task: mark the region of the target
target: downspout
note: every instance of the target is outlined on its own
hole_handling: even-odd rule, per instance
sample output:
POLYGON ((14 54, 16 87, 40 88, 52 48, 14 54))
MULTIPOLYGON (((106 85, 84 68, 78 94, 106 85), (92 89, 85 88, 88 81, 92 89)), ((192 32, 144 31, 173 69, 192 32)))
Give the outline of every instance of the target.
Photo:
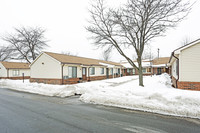
POLYGON ((88 67, 88 81, 90 81, 90 74, 89 76, 90 68, 92 67, 88 67))
POLYGON ((63 70, 64 64, 62 64, 61 71, 62 78, 61 83, 63 86, 63 79, 64 81, 63 76, 63 70))
POLYGON ((176 86, 178 89, 178 84, 179 76, 179 58, 174 55, 174 51, 172 54, 172 55, 174 58, 178 60, 177 64, 178 62, 177 66, 178 64, 178 69, 177 72, 178 70, 177 74, 178 78, 176 80, 176 86))
POLYGON ((9 80, 9 67, 7 70, 7 77, 9 80))

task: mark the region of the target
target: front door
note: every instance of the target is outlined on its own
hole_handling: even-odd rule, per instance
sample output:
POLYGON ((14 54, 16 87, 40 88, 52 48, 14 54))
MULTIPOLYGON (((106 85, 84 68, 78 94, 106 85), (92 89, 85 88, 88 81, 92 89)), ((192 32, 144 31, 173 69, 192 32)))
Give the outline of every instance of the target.
POLYGON ((83 80, 87 80, 87 78, 86 73, 87 75, 86 69, 87 71, 86 67, 82 67, 82 78, 83 80))
POLYGON ((106 77, 109 78, 109 68, 106 68, 106 77))
POLYGON ((161 72, 162 69, 161 68, 157 68, 157 75, 161 75, 162 71, 161 72))

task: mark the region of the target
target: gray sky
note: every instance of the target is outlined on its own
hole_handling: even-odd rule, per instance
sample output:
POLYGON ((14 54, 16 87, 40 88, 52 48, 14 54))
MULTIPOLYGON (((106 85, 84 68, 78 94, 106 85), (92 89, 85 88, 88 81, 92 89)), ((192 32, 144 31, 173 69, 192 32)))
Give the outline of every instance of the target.
MULTIPOLYGON (((50 41, 48 43, 51 47, 44 51, 58 52, 65 51, 69 51, 80 56, 101 59, 101 50, 97 50, 92 44, 92 40, 88 40, 89 35, 83 26, 87 26, 87 19, 89 16, 87 9, 89 6, 89 0, 26 0, 0 0, 0 37, 7 33, 12 33, 14 27, 27 26, 34 27, 38 26, 46 29, 45 37, 50 41)), ((175 29, 171 29, 166 32, 166 36, 164 37, 155 38, 151 43, 152 48, 152 52, 157 56, 157 48, 160 48, 160 55, 164 57, 165 56, 170 56, 171 52, 175 49, 180 46, 184 38, 188 37, 192 41, 196 39, 200 38, 200 21, 199 17, 200 9, 200 1, 197 1, 188 17, 178 25, 175 29)), ((117 61, 124 59, 120 55, 113 51, 112 60, 117 61)), ((120 0, 107 0, 109 4, 118 4, 120 0)), ((0 45, 4 45, 4 42, 0 41, 0 45)), ((196 0, 191 0, 189 1, 193 2, 196 0)))

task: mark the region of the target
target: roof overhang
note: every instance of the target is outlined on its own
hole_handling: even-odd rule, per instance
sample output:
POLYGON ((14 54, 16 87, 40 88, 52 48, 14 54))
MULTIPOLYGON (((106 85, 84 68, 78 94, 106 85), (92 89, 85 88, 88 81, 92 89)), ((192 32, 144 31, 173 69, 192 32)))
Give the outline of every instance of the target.
POLYGON ((174 51, 174 54, 180 54, 181 51, 190 47, 198 43, 200 43, 200 39, 199 39, 197 40, 196 40, 190 43, 189 44, 179 48, 174 51))
POLYGON ((114 65, 113 65, 105 63, 99 62, 99 64, 105 66, 109 68, 114 68, 116 66, 114 65))

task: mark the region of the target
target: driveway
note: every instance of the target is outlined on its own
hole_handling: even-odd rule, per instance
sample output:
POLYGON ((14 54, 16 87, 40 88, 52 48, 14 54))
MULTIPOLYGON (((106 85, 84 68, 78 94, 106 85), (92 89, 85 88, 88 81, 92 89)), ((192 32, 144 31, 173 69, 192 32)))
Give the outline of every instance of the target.
POLYGON ((95 133, 123 133, 127 132, 138 133, 164 133, 168 132, 173 133, 185 133, 200 132, 200 121, 196 119, 181 118, 164 116, 155 114, 142 112, 123 109, 98 105, 92 105, 83 103, 78 100, 79 96, 75 96, 67 98, 48 97, 26 93, 19 92, 1 88, 0 91, 0 133, 95 133))

